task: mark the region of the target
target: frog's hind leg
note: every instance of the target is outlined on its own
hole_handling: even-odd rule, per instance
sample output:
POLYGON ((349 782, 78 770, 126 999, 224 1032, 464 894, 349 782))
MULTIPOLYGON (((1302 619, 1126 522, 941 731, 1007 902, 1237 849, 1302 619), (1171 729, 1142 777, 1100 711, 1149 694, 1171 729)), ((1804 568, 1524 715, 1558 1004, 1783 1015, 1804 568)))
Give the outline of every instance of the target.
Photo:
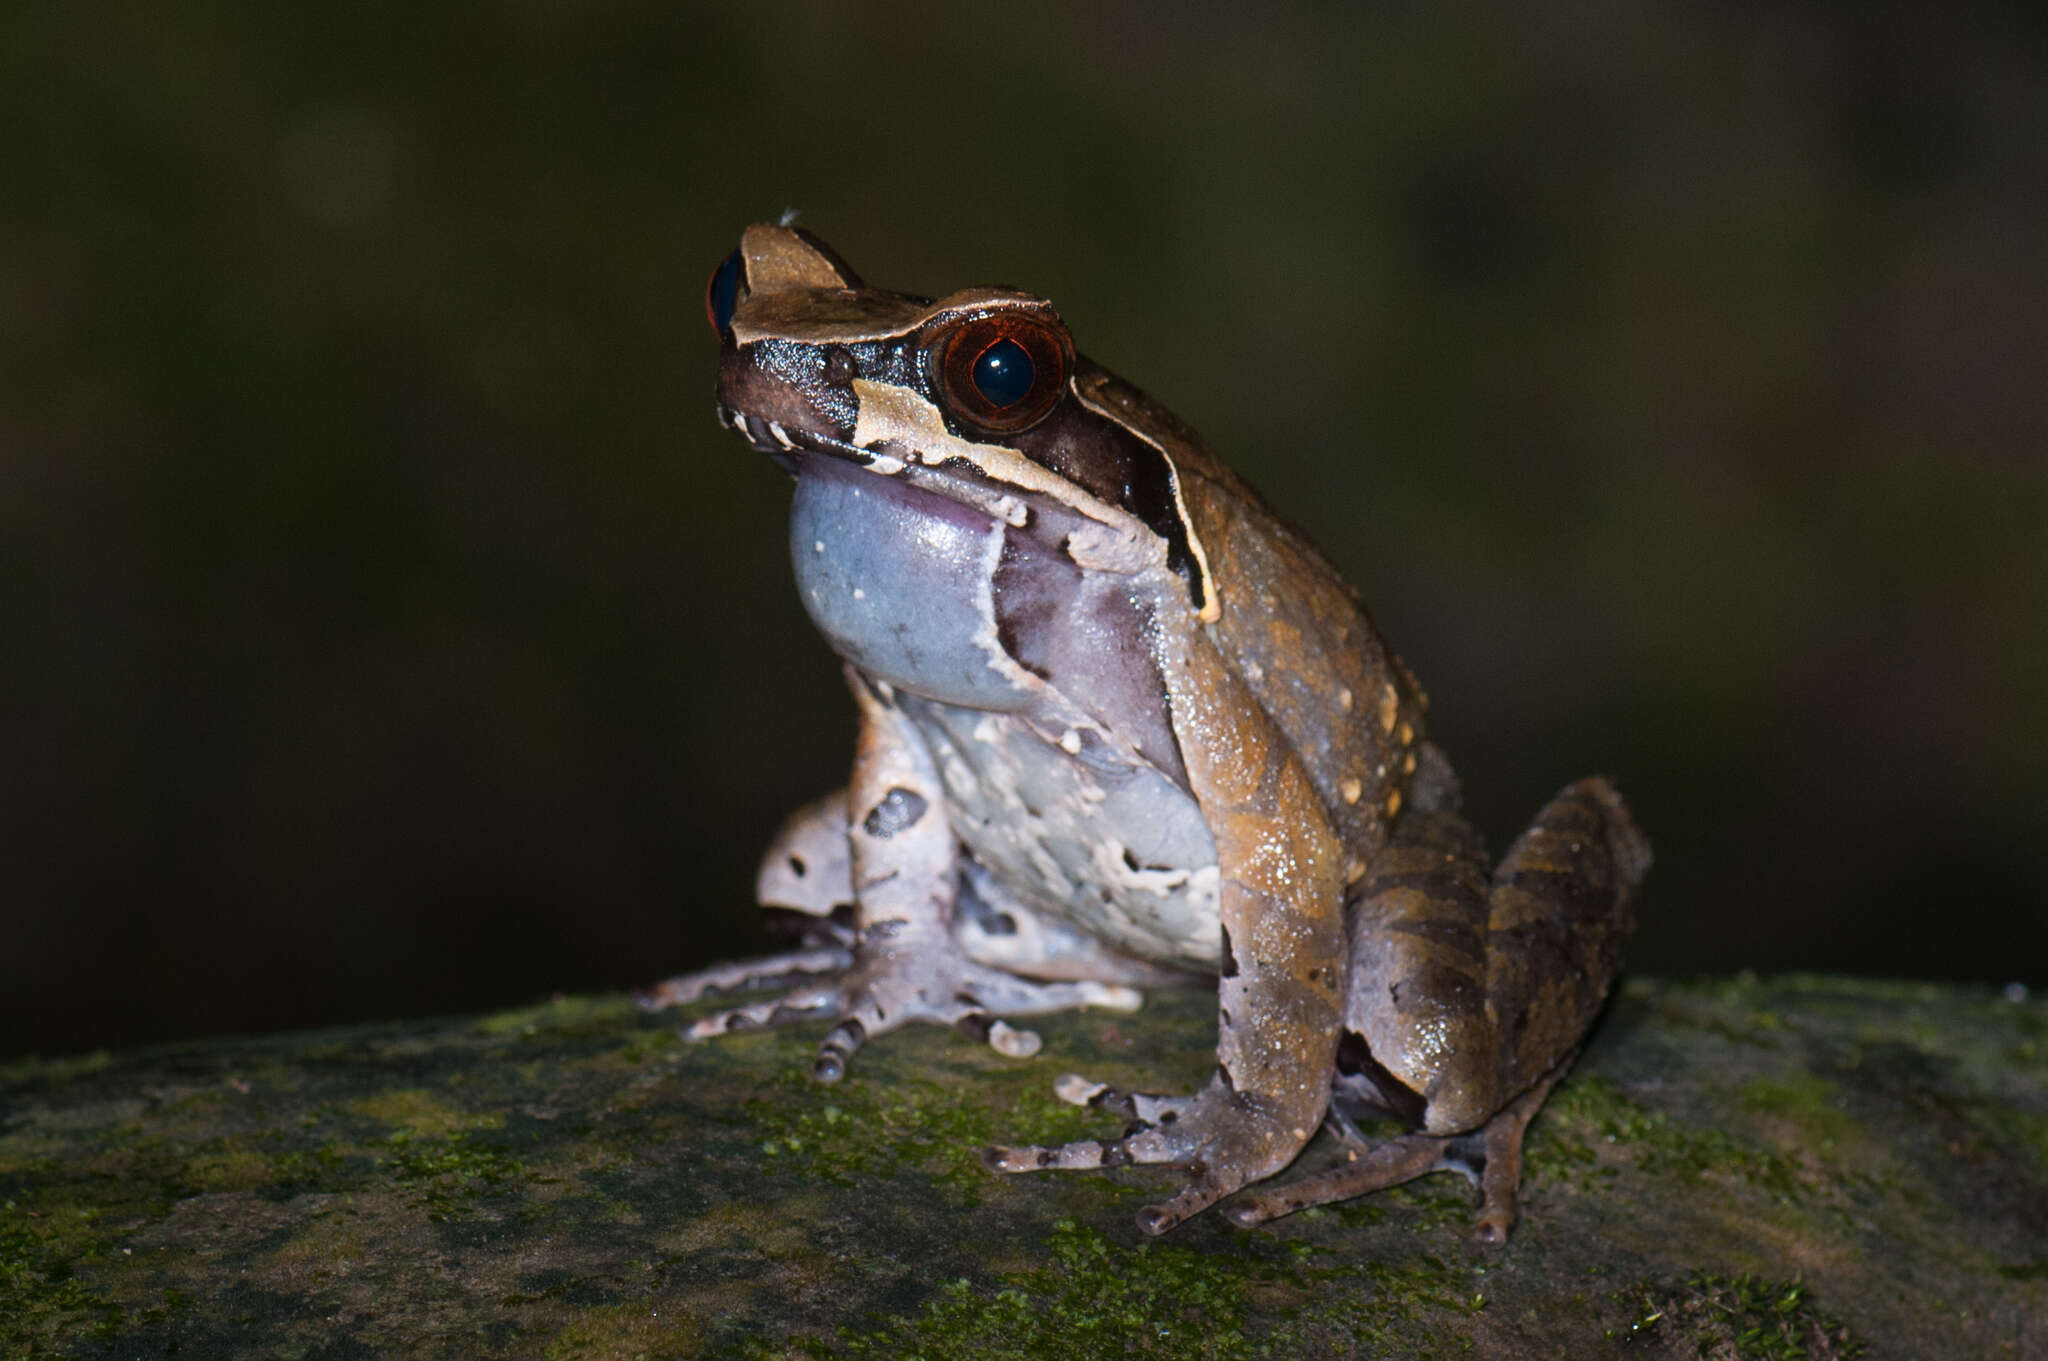
POLYGON ((1473 1233, 1476 1242, 1503 1243, 1516 1217, 1523 1137, 1528 1124, 1569 1066, 1569 1058, 1480 1128, 1469 1134, 1447 1136, 1410 1134, 1363 1145, 1351 1153, 1351 1160, 1332 1169, 1282 1186, 1248 1191, 1222 1212, 1238 1226, 1249 1227, 1305 1209, 1355 1198, 1441 1171, 1459 1172, 1480 1186, 1481 1202, 1473 1233))
POLYGON ((1415 1132, 1366 1149, 1353 1163, 1295 1184, 1250 1194, 1229 1211, 1234 1221, 1248 1224, 1389 1186, 1437 1170, 1460 1170, 1480 1184, 1483 1199, 1475 1236, 1482 1242, 1502 1242, 1515 1218, 1523 1131, 1572 1059, 1616 972, 1650 852, 1620 796, 1605 779, 1587 779, 1567 787, 1542 810, 1492 873, 1479 835, 1455 812, 1455 793, 1432 805, 1421 802, 1398 818, 1353 901, 1351 970, 1337 1060, 1332 1123, 1353 1143, 1343 1113, 1348 1106, 1369 1106, 1415 1127, 1415 1132))

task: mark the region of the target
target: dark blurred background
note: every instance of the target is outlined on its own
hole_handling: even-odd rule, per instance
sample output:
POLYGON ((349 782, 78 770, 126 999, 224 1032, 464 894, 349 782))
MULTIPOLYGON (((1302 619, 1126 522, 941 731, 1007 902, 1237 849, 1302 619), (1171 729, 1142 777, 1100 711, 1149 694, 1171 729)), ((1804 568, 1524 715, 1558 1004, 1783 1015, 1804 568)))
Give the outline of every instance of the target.
POLYGON ((873 281, 921 292, 1009 282, 1054 298, 1089 353, 1165 399, 1330 551, 1424 680, 1480 824, 1501 844, 1558 784, 1588 771, 1620 776, 1660 855, 1631 967, 1660 974, 1786 968, 2048 984, 2048 742, 2048 248, 2048 32, 2034 7, 1973 4, 1773 8, 1583 4, 1449 16, 1434 7, 870 7, 586 2, 571 6, 22 5, 0 28, 0 1056, 516 1004, 560 990, 615 989, 765 945, 749 905, 754 856, 784 810, 845 778, 851 708, 788 583, 784 478, 714 424, 702 283, 745 224, 793 207, 873 281))

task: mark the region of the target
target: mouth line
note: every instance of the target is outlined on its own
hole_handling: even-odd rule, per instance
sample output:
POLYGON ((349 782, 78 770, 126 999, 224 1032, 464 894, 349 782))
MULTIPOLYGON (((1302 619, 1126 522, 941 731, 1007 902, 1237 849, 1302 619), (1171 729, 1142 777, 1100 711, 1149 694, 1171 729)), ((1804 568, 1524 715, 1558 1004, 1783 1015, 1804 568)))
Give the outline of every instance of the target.
POLYGON ((845 441, 806 430, 788 428, 779 423, 718 403, 714 413, 720 425, 740 435, 757 451, 773 455, 801 452, 823 453, 851 461, 864 467, 885 466, 874 468, 879 472, 896 472, 906 465, 906 460, 860 448, 845 441))
POLYGON ((714 408, 720 424, 742 436, 756 450, 772 457, 787 471, 796 472, 789 456, 804 453, 822 454, 852 464, 876 475, 890 477, 953 501, 973 506, 1019 529, 1033 522, 1028 496, 999 482, 968 475, 953 462, 929 465, 918 450, 906 448, 899 453, 865 449, 840 439, 782 425, 719 403, 714 408))

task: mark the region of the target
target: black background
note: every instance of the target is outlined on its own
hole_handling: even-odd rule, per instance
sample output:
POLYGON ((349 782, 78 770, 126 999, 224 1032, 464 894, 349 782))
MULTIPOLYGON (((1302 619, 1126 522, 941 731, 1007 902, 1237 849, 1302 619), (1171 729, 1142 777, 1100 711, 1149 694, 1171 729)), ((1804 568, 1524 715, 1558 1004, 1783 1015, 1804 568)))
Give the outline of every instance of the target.
POLYGON ((746 224, 793 207, 874 282, 924 292, 1008 282, 1052 297, 1088 352, 1166 400, 1332 554, 1424 680, 1479 823, 1503 842, 1558 784, 1596 770, 1622 779, 1660 854, 1631 966, 1654 973, 1804 969, 2043 983, 2047 588, 2048 66, 2030 6, 1726 8, 1591 3, 1455 16, 1432 7, 897 7, 587 3, 571 6, 15 6, 0 36, 0 1055, 510 1005, 559 991, 617 988, 763 945, 748 904, 754 855, 784 810, 844 779, 851 709, 788 584, 782 477, 713 423, 702 282, 746 224))

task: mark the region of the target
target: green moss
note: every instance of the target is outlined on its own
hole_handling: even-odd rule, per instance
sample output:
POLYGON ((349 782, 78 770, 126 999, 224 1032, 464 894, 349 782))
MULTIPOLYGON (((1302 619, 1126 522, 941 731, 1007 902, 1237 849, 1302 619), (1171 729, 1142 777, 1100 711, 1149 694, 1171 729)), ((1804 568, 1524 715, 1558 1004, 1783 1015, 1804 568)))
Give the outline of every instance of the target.
POLYGON ((336 1145, 329 1143, 310 1150, 295 1150, 275 1155, 272 1161, 269 1189, 273 1194, 295 1194, 307 1192, 337 1190, 354 1180, 348 1174, 348 1161, 336 1145))
POLYGON ((2048 995, 2041 1000, 2025 1002, 2013 1002, 2000 999, 1991 1005, 1999 1019, 2008 1020, 2020 1038, 2015 1050, 2030 1061, 2042 1048, 2048 1048, 2048 995))
POLYGON ((32 1055, 0 1067, 0 1085, 12 1086, 36 1084, 51 1088, 62 1087, 74 1079, 100 1071, 112 1065, 113 1060, 109 1051, 99 1050, 87 1054, 51 1060, 46 1060, 32 1055))
POLYGON ((237 1136, 213 1141, 187 1161, 182 1174, 182 1182, 200 1192, 249 1191, 269 1186, 276 1178, 275 1159, 250 1145, 255 1139, 237 1136))
POLYGON ((657 1028, 646 1028, 629 1031, 608 1051, 590 1060, 588 1066, 591 1072, 644 1071, 649 1063, 665 1057, 672 1058, 683 1043, 672 1027, 664 1026, 657 1028))
MULTIPOLYGON (((937 1027, 910 1025, 861 1051, 843 1082, 827 1087, 808 1076, 818 1037, 815 1029, 737 1036, 713 1046, 688 1047, 692 1066, 712 1059, 769 1076, 766 1092, 742 1103, 747 1119, 763 1132, 757 1150, 786 1170, 844 1188, 906 1175, 934 1180, 963 1206, 977 1206, 1000 1181, 981 1164, 981 1150, 990 1145, 1054 1144, 1115 1135, 1122 1127, 1114 1116, 1061 1102, 1053 1093, 1054 1078, 1063 1071, 1077 1071, 1111 1084, 1150 1091, 1194 1090, 1213 1066, 1213 993, 1164 988, 1146 1002, 1147 1024, 1176 1034, 1187 1025, 1209 1032, 1203 1046, 1148 1053, 1120 1037, 1118 1017, 1063 1015, 1036 1020, 1046 1050, 1030 1062, 1008 1059, 937 1027)), ((1107 1193, 1119 1183, 1097 1179, 1107 1193)))
POLYGON ((666 1361, 670 1358, 689 1358, 701 1355, 704 1328, 701 1320, 685 1311, 657 1309, 644 1304, 587 1307, 578 1311, 575 1321, 558 1333, 541 1354, 550 1361, 616 1361, 666 1361))
POLYGON ((1690 1178, 1723 1177, 1734 1179, 1788 1202, 1801 1200, 1807 1185, 1801 1164, 1792 1158, 1745 1143, 1721 1130, 1689 1128, 1624 1096, 1612 1083, 1595 1075, 1570 1079, 1554 1091, 1529 1138, 1526 1173, 1535 1178, 1553 1177, 1580 1187, 1605 1174, 1610 1155, 1649 1175, 1690 1178))
POLYGON ((123 1317, 121 1308, 87 1288, 75 1275, 82 1259, 97 1255, 96 1248, 82 1252, 67 1242, 61 1217, 78 1213, 67 1208, 32 1210, 13 1199, 0 1203, 0 1355, 11 1361, 40 1361, 60 1355, 54 1344, 83 1337, 108 1340, 119 1330, 123 1317))
POLYGON ((444 1102, 423 1089, 410 1088, 378 1093, 350 1103, 351 1112, 398 1127, 415 1135, 438 1136, 473 1129, 503 1125, 502 1114, 471 1114, 444 1102))
POLYGON ((163 1142, 123 1128, 114 1141, 87 1154, 58 1162, 38 1162, 0 1180, 0 1193, 31 1207, 48 1242, 61 1243, 66 1252, 83 1257, 97 1253, 99 1240, 95 1224, 161 1217, 175 1200, 195 1192, 184 1178, 186 1157, 163 1142))
POLYGON ((1795 1070, 1776 1077, 1754 1079, 1741 1088, 1740 1101, 1743 1108, 1796 1123, 1808 1148, 1822 1156, 1833 1156, 1836 1152, 1859 1146, 1865 1139, 1858 1123, 1844 1111, 1840 1086, 1831 1080, 1795 1070))
POLYGON ((1476 1197, 1470 1181, 1460 1172, 1442 1172, 1350 1202, 1343 1202, 1343 1212, 1370 1211, 1361 1223, 1377 1223, 1390 1211, 1399 1210, 1407 1217, 1399 1221, 1404 1232, 1423 1234, 1445 1229, 1460 1237, 1469 1232, 1475 1220, 1476 1197))
POLYGON ((1632 1304, 1632 1317, 1624 1327, 1607 1329, 1607 1336, 1633 1343, 1674 1338, 1694 1356, 1740 1361, 1841 1361, 1861 1355, 1867 1347, 1847 1326, 1817 1308, 1800 1282, 1768 1283, 1748 1274, 1725 1278, 1697 1272, 1681 1283, 1645 1283, 1620 1298, 1632 1304))
POLYGON ((1752 996, 1765 992, 1804 998, 1853 1001, 1862 1004, 1877 1003, 1893 1008, 1942 1004, 1954 996, 1956 990, 1946 985, 1912 980, 1876 978, 1851 978, 1834 975, 1803 973, 1787 973, 1762 981, 1751 971, 1743 970, 1728 981, 1730 986, 1746 990, 1743 995, 1752 996))
POLYGON ((1976 1102, 1967 1107, 1970 1122, 2001 1145, 2020 1150, 2031 1157, 2039 1171, 2048 1172, 2048 1117, 2000 1102, 1976 1102))
MULTIPOLYGON (((1279 1356, 1399 1347, 1403 1355, 1432 1356, 1448 1321, 1483 1309, 1485 1300, 1469 1291, 1467 1272, 1427 1253, 1399 1264, 1317 1265, 1315 1249, 1306 1243, 1234 1239, 1228 1251, 1155 1242, 1119 1243, 1067 1219, 1056 1222, 1036 1265, 1005 1272, 988 1285, 961 1278, 945 1283, 917 1314, 842 1333, 835 1342, 799 1338, 792 1349, 799 1355, 889 1356, 939 1361, 1045 1357, 1090 1358, 1158 1357, 1181 1361, 1279 1356)), ((788 1354, 763 1342, 760 1356, 788 1354)))
POLYGON ((1769 1015, 1759 1012, 1740 1022, 1722 1015, 1713 1006, 1703 1006, 1677 996, 1665 996, 1657 1001, 1655 1014, 1659 1020, 1706 1031, 1732 1043, 1763 1049, 1777 1049, 1781 1043, 1774 1032, 1782 1028, 1782 1022, 1772 1015, 1770 1024, 1757 1024, 1754 1018, 1769 1015))
POLYGON ((384 1143, 388 1151, 378 1162, 397 1184, 414 1188, 418 1192, 412 1204, 425 1210, 429 1220, 439 1222, 452 1217, 486 1191, 516 1180, 531 1180, 526 1168, 500 1146, 482 1143, 463 1133, 444 1138, 426 1137, 402 1130, 384 1143))
POLYGON ((768 1133, 759 1151, 804 1175, 840 1186, 863 1185, 915 1169, 931 1176, 969 1206, 978 1203, 992 1176, 980 1162, 980 1150, 993 1143, 1057 1143, 1101 1133, 1104 1117, 1057 1101, 1042 1073, 1012 1076, 988 1074, 988 1081, 1010 1091, 971 1095, 955 1086, 893 1072, 884 1077, 853 1076, 826 1090, 801 1073, 785 1067, 776 1080, 777 1094, 745 1103, 748 1118, 768 1133))
POLYGON ((632 1013, 629 999, 620 995, 557 996, 542 1004, 498 1013, 480 1018, 471 1027, 478 1033, 493 1036, 534 1036, 543 1032, 556 1033, 566 1030, 585 1030, 597 1026, 609 1028, 632 1013))

